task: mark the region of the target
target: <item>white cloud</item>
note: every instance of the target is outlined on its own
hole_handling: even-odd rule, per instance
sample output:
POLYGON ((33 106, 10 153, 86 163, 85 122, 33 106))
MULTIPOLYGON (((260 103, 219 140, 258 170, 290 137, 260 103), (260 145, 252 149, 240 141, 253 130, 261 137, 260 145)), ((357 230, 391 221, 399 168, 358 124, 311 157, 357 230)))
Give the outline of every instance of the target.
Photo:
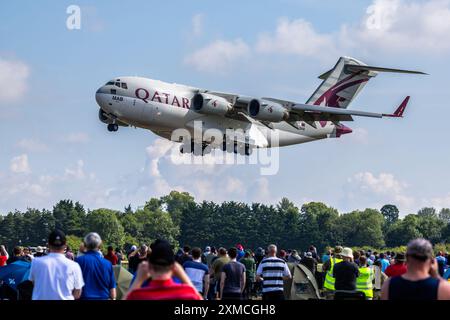
POLYGON ((431 199, 427 200, 426 199, 422 200, 422 206, 430 206, 434 207, 438 209, 445 208, 450 208, 450 193, 446 194, 446 195, 438 197, 432 197, 431 199))
POLYGON ((369 141, 369 134, 367 129, 363 128, 354 128, 351 130, 353 130, 352 134, 348 135, 351 137, 349 137, 352 141, 363 144, 367 144, 369 141))
POLYGON ((89 140, 89 136, 87 133, 79 132, 77 133, 71 133, 64 137, 63 140, 63 141, 76 144, 77 143, 87 143, 89 140))
POLYGON ((43 197, 49 196, 49 192, 42 187, 41 185, 27 181, 24 182, 16 185, 12 185, 8 192, 10 195, 28 193, 34 196, 43 197))
POLYGON ((384 204, 391 203, 397 205, 403 213, 415 209, 416 202, 414 198, 406 194, 407 184, 395 178, 394 174, 386 173, 381 173, 377 176, 370 172, 360 172, 347 180, 348 184, 345 186, 346 192, 346 200, 349 202, 348 207, 352 207, 356 209, 358 207, 368 207, 381 208, 384 204))
POLYGON ((49 150, 48 146, 44 143, 36 139, 28 139, 24 138, 19 141, 16 145, 17 147, 29 152, 42 152, 47 151, 49 150))
POLYGON ((0 101, 5 102, 10 102, 18 100, 23 96, 27 88, 27 82, 29 75, 29 67, 23 62, 16 60, 7 60, 1 57, 0 58, 0 81, 3 85, 7 84, 7 90, 4 86, 0 91, 0 101))
POLYGON ((251 201, 260 202, 265 204, 273 202, 277 201, 276 200, 273 196, 273 195, 270 189, 270 184, 268 179, 264 177, 260 177, 260 178, 255 179, 249 188, 249 194, 251 201))
POLYGON ((336 47, 331 34, 321 34, 315 31, 313 25, 309 22, 303 19, 299 19, 291 21, 286 18, 281 18, 274 34, 264 33, 260 35, 256 47, 259 52, 268 53, 297 54, 296 55, 315 57, 321 57, 325 56, 336 55, 336 47))
POLYGON ((26 154, 22 154, 22 155, 12 158, 10 164, 10 170, 14 173, 31 173, 31 169, 29 165, 28 159, 28 155, 26 154))
POLYGON ((387 173, 380 173, 378 177, 370 172, 362 172, 356 174, 352 179, 351 177, 349 182, 354 182, 358 184, 364 190, 372 191, 376 193, 389 194, 393 193, 397 194, 401 192, 406 185, 403 183, 395 179, 394 175, 387 173))
MULTIPOLYGON (((235 62, 241 59, 250 57, 251 53, 264 53, 292 55, 329 61, 337 56, 352 53, 361 56, 372 56, 377 57, 381 53, 397 54, 402 55, 406 53, 443 54, 450 52, 450 0, 409 1, 405 0, 374 0, 367 8, 360 18, 359 23, 351 24, 344 23, 338 28, 329 32, 320 32, 315 29, 312 23, 302 18, 296 19, 280 18, 276 26, 275 30, 258 34, 258 39, 254 45, 250 46, 240 39, 232 41, 217 40, 191 54, 185 59, 185 63, 194 66, 197 70, 207 72, 224 72, 233 66, 235 62)), ((193 21, 197 19, 201 21, 200 17, 194 17, 193 21)))
POLYGON ((82 180, 83 179, 87 176, 84 170, 84 161, 82 160, 78 160, 76 165, 75 168, 66 168, 65 171, 64 177, 67 178, 73 178, 78 180, 82 180))
POLYGON ((250 52, 249 46, 241 39, 236 39, 232 41, 217 40, 191 54, 185 58, 185 63, 192 66, 198 70, 203 72, 216 73, 214 72, 225 73, 232 67, 234 63, 249 56, 250 52))
POLYGON ((225 184, 225 189, 226 193, 231 194, 238 194, 245 195, 246 191, 246 187, 243 181, 235 177, 228 177, 225 184))
POLYGON ((450 51, 450 0, 430 0, 421 2, 400 0, 375 0, 368 8, 359 25, 353 26, 343 25, 340 31, 339 43, 346 49, 360 49, 368 52, 379 51, 403 53, 408 52, 435 53, 444 53, 450 51))

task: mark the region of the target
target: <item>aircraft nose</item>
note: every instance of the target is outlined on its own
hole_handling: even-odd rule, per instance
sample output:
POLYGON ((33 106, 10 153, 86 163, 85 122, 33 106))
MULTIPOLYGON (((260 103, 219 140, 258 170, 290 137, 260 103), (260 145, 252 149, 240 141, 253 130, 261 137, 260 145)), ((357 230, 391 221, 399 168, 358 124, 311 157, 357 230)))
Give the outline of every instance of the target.
POLYGON ((103 87, 101 87, 97 89, 95 96, 97 104, 100 106, 102 105, 101 102, 102 98, 101 100, 101 96, 103 92, 103 87))

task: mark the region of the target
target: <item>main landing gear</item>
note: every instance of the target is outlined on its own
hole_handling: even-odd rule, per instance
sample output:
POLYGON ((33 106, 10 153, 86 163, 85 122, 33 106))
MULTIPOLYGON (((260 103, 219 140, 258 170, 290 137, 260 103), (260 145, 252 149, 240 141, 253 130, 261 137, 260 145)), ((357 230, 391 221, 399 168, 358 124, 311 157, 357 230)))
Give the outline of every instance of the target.
MULTIPOLYGON (((235 142, 228 143, 224 140, 222 147, 222 151, 243 155, 250 156, 254 148, 248 144, 237 143, 235 142)), ((207 154, 211 152, 210 148, 206 149, 208 144, 204 143, 201 145, 192 142, 189 144, 182 144, 180 147, 180 153, 184 154, 185 153, 192 153, 197 156, 202 156, 207 154)))

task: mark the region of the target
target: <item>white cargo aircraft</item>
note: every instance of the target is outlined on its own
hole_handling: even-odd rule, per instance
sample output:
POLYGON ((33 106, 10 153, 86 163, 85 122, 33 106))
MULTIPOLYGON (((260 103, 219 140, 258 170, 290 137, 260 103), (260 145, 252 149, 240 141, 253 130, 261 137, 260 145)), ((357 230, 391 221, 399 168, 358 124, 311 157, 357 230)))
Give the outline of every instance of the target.
POLYGON ((292 145, 328 138, 338 138, 353 131, 341 122, 353 121, 353 116, 380 118, 385 117, 402 117, 410 96, 407 96, 393 114, 376 113, 346 109, 369 80, 380 72, 390 72, 416 74, 426 74, 422 72, 369 66, 353 58, 341 57, 333 69, 319 76, 323 81, 305 104, 273 98, 258 98, 203 89, 139 77, 120 77, 108 82, 96 91, 96 101, 100 107, 99 114, 100 120, 108 125, 108 131, 117 131, 119 126, 133 126, 147 129, 162 137, 183 143, 180 148, 181 153, 200 151, 200 156, 215 148, 220 148, 227 151, 249 155, 253 148, 267 148, 292 145), (184 129, 187 135, 172 134, 178 129, 184 129), (200 128, 200 134, 195 134, 196 128, 200 128), (234 134, 237 130, 244 134, 234 134))

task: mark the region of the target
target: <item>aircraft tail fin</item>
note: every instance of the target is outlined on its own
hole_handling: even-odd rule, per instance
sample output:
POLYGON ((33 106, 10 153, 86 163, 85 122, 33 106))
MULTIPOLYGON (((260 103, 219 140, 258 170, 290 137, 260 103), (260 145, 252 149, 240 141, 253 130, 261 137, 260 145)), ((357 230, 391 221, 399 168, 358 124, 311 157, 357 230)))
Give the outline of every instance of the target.
POLYGON ((341 57, 336 64, 334 68, 319 76, 323 81, 305 104, 317 105, 341 108, 347 108, 371 78, 375 77, 380 72, 389 72, 415 74, 425 74, 417 71, 375 67, 366 65, 362 62, 350 57, 341 57))

